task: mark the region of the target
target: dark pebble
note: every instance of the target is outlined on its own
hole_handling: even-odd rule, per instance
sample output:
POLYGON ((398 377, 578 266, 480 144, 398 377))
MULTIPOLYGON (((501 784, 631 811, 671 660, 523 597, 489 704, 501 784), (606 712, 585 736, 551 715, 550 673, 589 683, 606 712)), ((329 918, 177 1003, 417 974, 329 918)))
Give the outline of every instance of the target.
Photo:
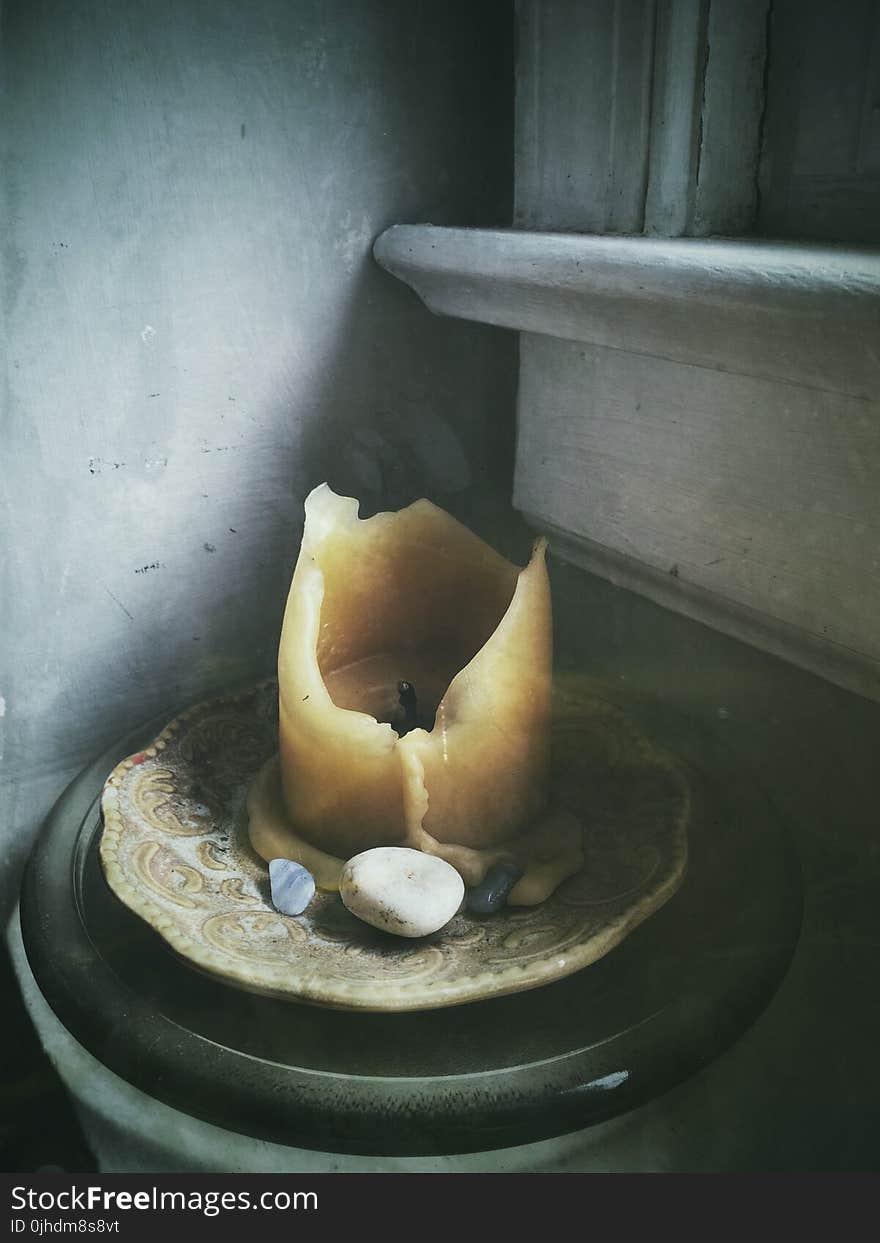
POLYGON ((477 886, 468 891, 467 908, 472 914, 485 915, 493 914, 505 905, 508 894, 524 874, 522 869, 512 862, 501 862, 490 867, 483 881, 477 886))

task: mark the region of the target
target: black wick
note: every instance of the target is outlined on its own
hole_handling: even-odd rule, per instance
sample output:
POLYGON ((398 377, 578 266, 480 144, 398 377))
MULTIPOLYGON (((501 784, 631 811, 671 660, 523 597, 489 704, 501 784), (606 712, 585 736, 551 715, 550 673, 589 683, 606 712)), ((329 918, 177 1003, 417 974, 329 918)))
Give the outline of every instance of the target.
POLYGON ((404 711, 404 718, 403 727, 397 731, 399 736, 403 736, 418 725, 418 705, 415 687, 409 681, 399 681, 398 686, 399 703, 404 711))

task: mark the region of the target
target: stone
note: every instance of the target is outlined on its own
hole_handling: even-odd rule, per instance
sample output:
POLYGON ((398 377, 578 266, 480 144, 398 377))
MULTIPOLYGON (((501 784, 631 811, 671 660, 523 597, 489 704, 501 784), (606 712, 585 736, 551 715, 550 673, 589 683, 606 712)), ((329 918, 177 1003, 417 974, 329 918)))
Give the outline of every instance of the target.
POLYGON ((283 858, 277 858, 270 861, 269 866, 271 896, 273 904, 280 913, 293 916, 301 914, 308 906, 314 896, 316 888, 315 881, 311 873, 299 863, 283 858))
POLYGON ((470 890, 467 899, 467 908, 471 913, 479 915, 489 915, 504 907, 508 895, 524 874, 523 870, 513 862, 500 862, 490 867, 481 883, 470 890))
POLYGON ((456 869, 440 858, 412 849, 400 847, 376 847, 360 853, 346 863, 340 882, 340 895, 345 906, 355 916, 374 927, 399 936, 411 938, 426 936, 442 928, 459 911, 464 895, 464 882, 456 869))

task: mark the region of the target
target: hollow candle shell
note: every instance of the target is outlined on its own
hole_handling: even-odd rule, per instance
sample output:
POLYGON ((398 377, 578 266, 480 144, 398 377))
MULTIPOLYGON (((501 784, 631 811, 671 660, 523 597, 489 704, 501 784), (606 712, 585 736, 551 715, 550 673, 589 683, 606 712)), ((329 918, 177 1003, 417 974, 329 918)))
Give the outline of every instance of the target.
POLYGON ((544 803, 548 760, 552 645, 550 595, 543 540, 537 543, 528 566, 521 571, 441 509, 423 499, 398 512, 359 519, 357 500, 336 495, 325 483, 307 497, 303 539, 288 598, 279 650, 280 760, 283 795, 292 826, 306 840, 344 858, 375 846, 399 844, 430 850, 432 841, 481 848, 506 840, 522 828, 544 803), (424 724, 400 738, 391 723, 400 711, 398 685, 405 680, 415 685, 424 724))

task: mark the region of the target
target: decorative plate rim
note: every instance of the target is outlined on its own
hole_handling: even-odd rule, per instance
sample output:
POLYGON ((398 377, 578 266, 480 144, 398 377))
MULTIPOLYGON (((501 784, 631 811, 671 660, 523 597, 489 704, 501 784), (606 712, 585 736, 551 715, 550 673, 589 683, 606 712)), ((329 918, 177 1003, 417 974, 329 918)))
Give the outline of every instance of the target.
MULTIPOLYGON (((687 834, 690 811, 690 790, 684 774, 672 757, 637 732, 640 742, 647 743, 653 766, 675 778, 684 802, 678 819, 675 850, 670 850, 638 887, 653 886, 602 930, 570 945, 556 945, 527 959, 475 973, 471 970, 433 985, 430 979, 390 980, 333 978, 332 987, 322 982, 320 971, 313 968, 297 976, 291 965, 250 961, 245 966, 182 931, 175 922, 144 890, 133 885, 120 861, 120 847, 127 827, 119 803, 120 784, 133 768, 159 756, 189 721, 210 709, 239 704, 277 685, 271 677, 238 692, 198 701, 173 718, 149 745, 119 761, 106 779, 101 796, 103 824, 98 853, 108 885, 125 906, 151 926, 183 961, 219 980, 260 995, 336 1009, 385 1012, 438 1009, 497 997, 544 986, 581 970, 599 960, 673 896, 683 882, 687 868, 687 834), (665 873, 662 883, 652 884, 661 865, 665 873), (381 1001, 369 993, 381 986, 381 1001)), ((636 729, 620 709, 592 694, 591 699, 636 729)), ((537 908, 510 908, 509 919, 523 918, 537 908)), ((424 938, 412 942, 412 948, 437 948, 435 939, 424 938)), ((265 906, 264 910, 283 920, 293 919, 265 906)), ((485 922, 465 915, 477 925, 485 922)))

